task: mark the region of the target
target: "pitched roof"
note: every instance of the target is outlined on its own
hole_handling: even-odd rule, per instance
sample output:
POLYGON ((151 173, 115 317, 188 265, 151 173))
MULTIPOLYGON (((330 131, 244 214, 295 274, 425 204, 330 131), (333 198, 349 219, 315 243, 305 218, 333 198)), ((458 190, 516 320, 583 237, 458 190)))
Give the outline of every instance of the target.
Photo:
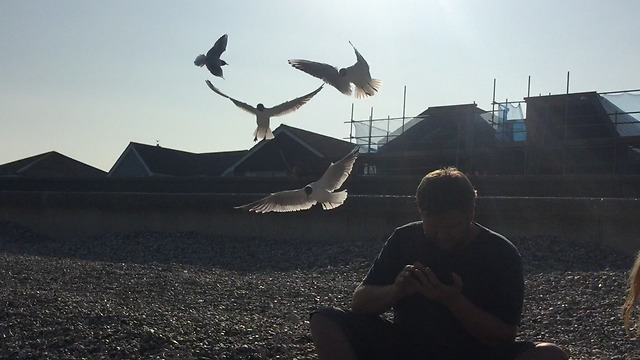
POLYGON ((608 113, 607 106, 611 111, 614 105, 603 99, 597 92, 587 92, 531 97, 525 98, 527 105, 527 115, 525 120, 528 134, 528 141, 550 144, 566 140, 606 138, 621 137, 620 130, 633 130, 633 125, 623 128, 614 124, 612 118, 608 113))
MULTIPOLYGON (((610 121, 612 121, 617 132, 621 136, 640 136, 640 121, 629 113, 633 113, 637 116, 637 109, 622 109, 606 97, 601 95, 600 99, 609 117, 610 121)), ((640 102, 635 105, 640 107, 640 102)))
POLYGON ((341 158, 355 147, 355 144, 347 141, 334 138, 283 124, 281 124, 275 131, 291 134, 290 135, 300 142, 306 144, 317 152, 323 157, 332 158, 336 157, 341 158))
POLYGON ((422 119, 396 137, 390 140, 379 149, 380 152, 407 150, 441 149, 451 147, 457 148, 461 142, 471 138, 476 145, 493 139, 494 128, 480 115, 487 113, 475 104, 462 104, 460 105, 453 105, 430 107, 415 117, 422 119))
MULTIPOLYGON (((290 149, 289 145, 293 144, 304 149, 314 156, 312 157, 333 161, 341 158, 355 147, 356 145, 347 141, 341 140, 283 124, 282 124, 273 131, 275 138, 270 140, 262 140, 252 148, 242 157, 221 175, 224 176, 233 174, 237 167, 241 167, 251 162, 251 160, 264 155, 263 153, 280 145, 290 149)), ((286 158, 296 157, 301 158, 302 154, 287 154, 286 158)), ((280 157, 285 158, 285 155, 279 147, 280 157)), ((310 162, 308 156, 304 162, 310 162)), ((289 162, 284 158, 285 163, 289 162)), ((259 169, 263 171, 266 169, 259 169)))
POLYGON ((195 153, 132 142, 131 142, 109 172, 109 176, 218 176, 228 167, 248 150, 206 153, 195 153))
POLYGON ((1 165, 0 166, 0 176, 8 176, 38 178, 87 178, 104 177, 106 172, 76 160, 54 151, 44 153, 1 165))

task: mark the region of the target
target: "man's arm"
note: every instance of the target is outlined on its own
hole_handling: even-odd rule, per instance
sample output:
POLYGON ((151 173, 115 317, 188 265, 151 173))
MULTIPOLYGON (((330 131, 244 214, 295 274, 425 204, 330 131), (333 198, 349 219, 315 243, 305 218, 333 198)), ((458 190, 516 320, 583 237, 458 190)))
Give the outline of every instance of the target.
POLYGON ((497 317, 476 306, 461 294, 461 290, 463 285, 462 280, 456 273, 452 274, 453 285, 445 285, 441 283, 431 269, 427 268, 423 272, 415 273, 422 283, 418 290, 421 294, 430 299, 441 303, 445 305, 468 331, 477 339, 484 344, 491 347, 514 341, 517 334, 517 326, 514 324, 508 324, 497 317))
POLYGON ((361 283, 355 290, 351 306, 353 313, 372 314, 381 314, 387 311, 403 298, 417 292, 432 300, 440 302, 446 306, 461 323, 474 337, 487 346, 495 346, 514 341, 517 333, 517 326, 506 323, 497 317, 483 310, 472 303, 461 294, 462 280, 457 274, 452 274, 453 285, 445 285, 440 282, 437 277, 429 268, 425 269, 421 264, 417 263, 413 265, 407 265, 398 275, 392 285, 380 286, 361 283))
POLYGON ((367 314, 382 314, 391 308, 398 300, 394 290, 394 285, 381 286, 360 284, 354 292, 351 308, 354 313, 367 314))
POLYGON ((411 275, 416 271, 420 271, 413 265, 406 265, 400 273, 396 277, 393 284, 389 285, 368 285, 363 282, 358 286, 354 292, 351 308, 354 313, 369 314, 381 314, 385 312, 395 305, 399 300, 418 291, 420 284, 416 278, 411 275))
POLYGON ((476 306, 463 296, 461 294, 457 299, 445 304, 468 331, 477 339, 484 344, 491 347, 496 346, 515 341, 517 333, 517 326, 505 323, 500 319, 476 306))

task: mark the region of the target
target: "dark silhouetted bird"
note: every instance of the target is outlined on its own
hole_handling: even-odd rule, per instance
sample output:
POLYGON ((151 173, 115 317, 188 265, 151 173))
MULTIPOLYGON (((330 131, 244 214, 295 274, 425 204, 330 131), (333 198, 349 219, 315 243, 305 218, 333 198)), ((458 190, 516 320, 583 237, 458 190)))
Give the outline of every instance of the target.
POLYGON ((335 192, 335 190, 339 189, 350 174, 359 152, 359 148, 357 147, 343 158, 335 163, 331 164, 319 180, 311 183, 300 189, 277 192, 251 203, 234 208, 243 209, 260 213, 273 212, 288 212, 304 210, 311 208, 315 203, 321 203, 324 210, 329 210, 338 207, 343 204, 347 197, 347 190, 335 192))
POLYGON ((212 48, 208 51, 206 55, 202 54, 198 55, 195 60, 194 64, 201 67, 205 65, 210 72, 215 76, 223 78, 223 74, 222 65, 228 65, 224 60, 220 59, 221 54, 226 50, 227 42, 228 38, 227 34, 223 34, 215 43, 212 48))
POLYGON ((254 141, 261 139, 272 139, 274 136, 269 126, 271 117, 275 117, 287 114, 296 110, 306 103, 323 88, 323 84, 317 89, 308 94, 280 104, 270 108, 265 107, 261 102, 255 107, 230 97, 223 93, 218 89, 207 79, 206 82, 210 89, 221 96, 229 99, 238 107, 257 116, 256 117, 257 127, 254 132, 254 141))
POLYGON ((355 64, 349 67, 339 69, 329 64, 311 61, 307 60, 295 59, 288 61, 293 67, 323 80, 337 89, 343 94, 348 95, 352 95, 351 83, 355 84, 355 98, 365 98, 373 95, 381 89, 382 80, 372 79, 371 77, 368 64, 351 42, 349 42, 353 48, 355 52, 357 60, 355 64))

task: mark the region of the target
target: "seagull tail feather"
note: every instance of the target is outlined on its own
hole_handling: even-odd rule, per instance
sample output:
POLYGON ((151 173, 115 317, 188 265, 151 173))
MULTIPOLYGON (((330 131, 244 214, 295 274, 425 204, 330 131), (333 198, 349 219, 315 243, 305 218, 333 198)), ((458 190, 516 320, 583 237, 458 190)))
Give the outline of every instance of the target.
POLYGON ((346 189, 341 191, 332 193, 329 201, 321 203, 324 210, 328 210, 336 208, 343 204, 347 197, 347 193, 346 189))
POLYGON ((371 80, 367 85, 362 88, 361 88, 357 86, 355 88, 355 94, 356 98, 360 98, 360 99, 369 97, 375 95, 375 93, 379 91, 382 85, 382 81, 377 79, 371 79, 371 80))
POLYGON ((370 83, 371 86, 375 92, 377 92, 381 89, 382 85, 382 81, 377 79, 372 79, 370 83))
POLYGON ((270 127, 265 128, 257 127, 254 131, 253 136, 254 134, 254 141, 265 139, 266 140, 270 140, 274 138, 276 136, 274 136, 270 127))

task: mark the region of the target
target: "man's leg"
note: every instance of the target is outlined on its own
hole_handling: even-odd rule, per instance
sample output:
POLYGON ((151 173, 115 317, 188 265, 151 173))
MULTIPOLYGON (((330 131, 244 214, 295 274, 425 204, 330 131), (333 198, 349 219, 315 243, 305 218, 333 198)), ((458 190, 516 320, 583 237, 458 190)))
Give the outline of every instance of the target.
POLYGON ((311 314, 310 321, 311 333, 320 359, 361 359, 374 360, 405 359, 403 352, 406 348, 394 324, 388 320, 376 315, 355 314, 350 311, 337 308, 323 308, 311 314))
POLYGON ((515 360, 565 360, 569 359, 568 354, 558 346, 552 343, 537 343, 535 347, 524 352, 519 355, 515 360))
POLYGON ((339 325, 326 316, 321 313, 314 313, 310 319, 310 330, 317 353, 320 360, 342 359, 347 360, 357 360, 356 355, 343 330, 339 325))

